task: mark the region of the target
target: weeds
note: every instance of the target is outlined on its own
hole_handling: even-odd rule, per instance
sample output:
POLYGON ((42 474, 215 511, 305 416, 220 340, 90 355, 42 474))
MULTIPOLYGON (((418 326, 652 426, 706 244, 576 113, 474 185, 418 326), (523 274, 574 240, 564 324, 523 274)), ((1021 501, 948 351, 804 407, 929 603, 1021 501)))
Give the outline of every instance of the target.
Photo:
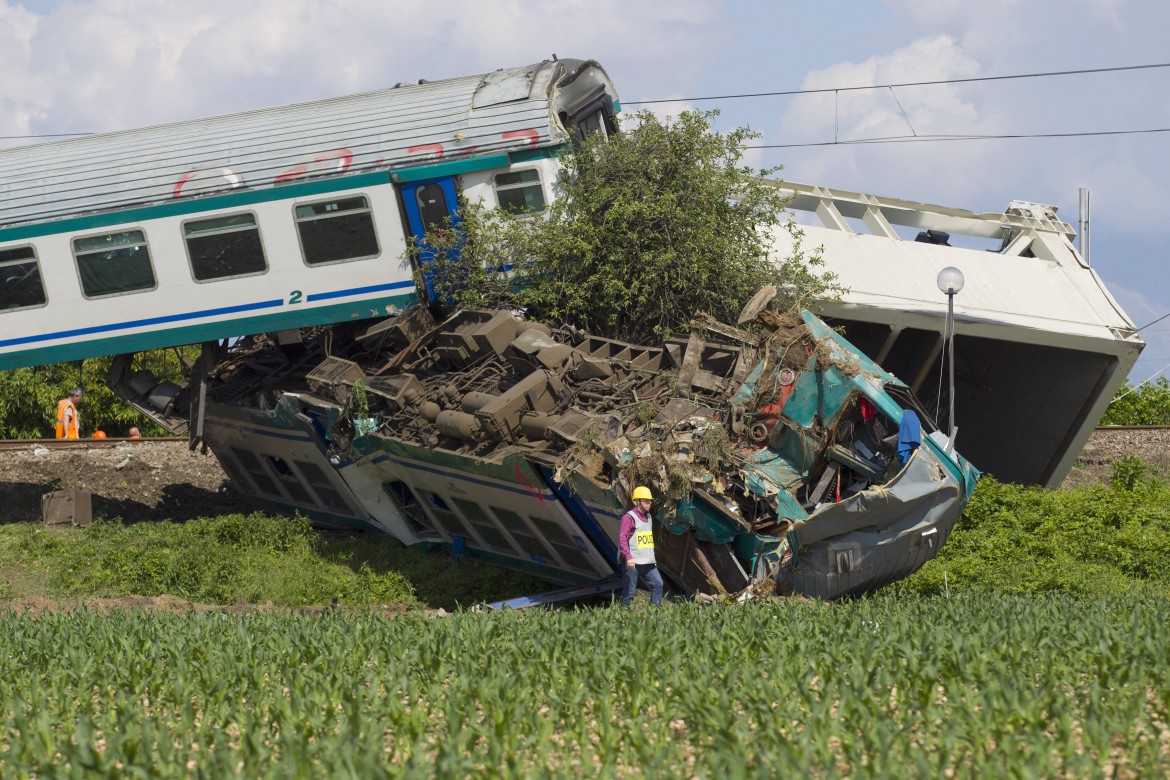
POLYGON ((0 773, 4 776, 243 776, 250 777, 577 776, 1162 777, 1170 751, 1165 725, 1170 719, 1170 601, 1154 598, 1041 596, 988 599, 972 595, 905 599, 878 597, 837 605, 793 603, 706 607, 683 603, 654 611, 611 609, 391 618, 335 612, 320 616, 120 613, 116 614, 0 615, 0 655, 11 667, 0 679, 0 773))
POLYGON ((142 523, 126 526, 114 521, 98 521, 86 529, 46 529, 31 525, 0 526, 0 570, 34 572, 28 578, 37 591, 25 592, 6 581, 0 582, 0 597, 42 596, 52 598, 78 598, 169 595, 200 603, 270 602, 289 607, 332 602, 358 606, 392 603, 407 606, 447 607, 546 589, 546 583, 472 562, 451 564, 446 553, 409 550, 381 534, 320 535, 304 517, 286 518, 257 513, 195 520, 185 523, 142 523))

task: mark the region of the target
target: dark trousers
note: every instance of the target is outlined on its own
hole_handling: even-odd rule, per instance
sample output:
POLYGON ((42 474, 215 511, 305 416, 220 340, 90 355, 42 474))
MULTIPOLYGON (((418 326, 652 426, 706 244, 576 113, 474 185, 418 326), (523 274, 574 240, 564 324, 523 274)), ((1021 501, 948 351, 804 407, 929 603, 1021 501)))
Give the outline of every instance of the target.
POLYGON ((623 578, 623 587, 621 601, 622 606, 629 606, 636 588, 640 585, 651 593, 651 605, 659 605, 663 597, 664 585, 662 577, 655 564, 637 564, 633 569, 623 562, 622 574, 623 578))

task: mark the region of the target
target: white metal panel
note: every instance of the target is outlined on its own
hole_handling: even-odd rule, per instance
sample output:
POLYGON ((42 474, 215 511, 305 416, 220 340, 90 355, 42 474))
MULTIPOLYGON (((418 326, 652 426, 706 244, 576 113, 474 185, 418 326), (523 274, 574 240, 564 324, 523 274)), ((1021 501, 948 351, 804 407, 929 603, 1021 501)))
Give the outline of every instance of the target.
MULTIPOLYGON (((937 273, 949 265, 959 268, 965 276, 965 287, 954 297, 958 333, 973 333, 982 322, 1018 328, 1020 340, 1028 340, 1028 334, 1045 339, 1062 334, 1083 339, 1118 340, 1115 330, 1134 331, 1135 325, 1117 306, 1094 273, 1075 262, 1061 262, 843 232, 814 226, 803 226, 805 248, 823 247, 826 266, 849 291, 842 297, 843 304, 888 310, 891 319, 881 318, 895 324, 899 315, 926 315, 936 319, 945 316, 948 298, 936 286, 937 273)), ((782 257, 791 252, 791 239, 785 230, 776 230, 775 256, 782 257)))

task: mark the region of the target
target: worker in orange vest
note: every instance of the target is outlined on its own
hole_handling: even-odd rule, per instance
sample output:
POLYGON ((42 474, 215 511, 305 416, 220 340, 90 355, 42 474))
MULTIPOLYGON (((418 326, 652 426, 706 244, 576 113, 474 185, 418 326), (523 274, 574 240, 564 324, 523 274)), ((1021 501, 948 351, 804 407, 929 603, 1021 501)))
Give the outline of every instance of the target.
POLYGON ((83 397, 83 390, 79 387, 75 387, 70 393, 68 397, 59 402, 57 408, 56 439, 79 439, 80 424, 77 406, 83 397))

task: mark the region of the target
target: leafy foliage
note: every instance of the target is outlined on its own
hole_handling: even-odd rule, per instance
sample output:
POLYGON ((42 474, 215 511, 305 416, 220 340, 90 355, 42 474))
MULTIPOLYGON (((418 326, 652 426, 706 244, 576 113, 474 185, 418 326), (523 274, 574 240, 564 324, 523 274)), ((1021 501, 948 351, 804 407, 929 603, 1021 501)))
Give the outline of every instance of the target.
POLYGON ((1111 484, 1115 490, 1133 491, 1142 483, 1143 479, 1147 478, 1153 474, 1147 465, 1140 458, 1130 455, 1125 455, 1112 465, 1111 484))
POLYGON ((519 275, 512 266, 526 221, 533 218, 509 214, 487 206, 483 201, 467 201, 460 193, 457 210, 459 216, 453 225, 450 220, 441 228, 428 230, 423 241, 418 243, 412 236, 408 251, 415 266, 427 268, 425 274, 416 273, 415 283, 421 289, 425 279, 434 289, 434 299, 468 308, 501 308, 520 305, 518 298, 519 275))
POLYGON ((984 598, 971 596, 904 600, 877 597, 829 607, 814 603, 746 604, 723 608, 681 604, 654 611, 616 609, 394 617, 339 611, 320 616, 278 614, 222 615, 61 613, 36 616, 0 615, 0 655, 15 672, 0 677, 0 774, 11 777, 582 777, 1098 777, 1163 777, 1170 712, 1170 601, 1146 597, 1076 599, 1066 596, 984 598))
MULTIPOLYGON (((104 384, 114 357, 104 357, 75 362, 54 364, 0 372, 0 438, 53 438, 55 434, 56 408, 59 401, 67 396, 71 389, 79 385, 85 392, 79 411, 82 427, 81 436, 86 438, 98 429, 110 436, 126 436, 130 427, 139 427, 143 436, 166 435, 166 431, 123 402, 104 384)), ((181 359, 197 347, 175 350, 161 350, 139 354, 139 364, 152 372, 162 380, 177 382, 183 377, 181 359)))
POLYGON ((1099 423, 1104 426, 1113 425, 1170 425, 1170 380, 1161 376, 1156 382, 1142 385, 1136 389, 1127 382, 1118 392, 1099 423))
POLYGON ((459 564, 458 577, 453 575, 446 555, 406 549, 390 537, 381 535, 318 535, 304 517, 288 518, 258 513, 199 519, 184 523, 142 523, 130 525, 103 519, 84 529, 47 529, 27 524, 0 525, 0 568, 7 578, 24 571, 23 587, 8 586, 5 597, 26 596, 77 598, 169 595, 202 603, 269 602, 290 607, 326 603, 335 597, 343 604, 359 605, 391 603, 402 606, 439 606, 448 607, 548 588, 534 579, 471 562, 459 564))
POLYGON ((1076 594, 1120 593, 1136 590, 1170 594, 1170 484, 1133 457, 1118 463, 1112 486, 1099 485, 1068 490, 1053 490, 1000 483, 984 475, 965 513, 937 557, 909 578, 890 587, 896 592, 937 593, 956 590, 989 593, 1035 593, 1053 591, 1076 594))
POLYGON ((723 321, 734 321, 746 300, 764 284, 778 284, 793 308, 839 293, 831 275, 817 272, 822 262, 816 252, 806 258, 801 246, 801 232, 784 210, 786 201, 778 188, 757 178, 776 170, 757 171, 743 163, 743 144, 758 135, 744 128, 720 135, 710 126, 716 112, 684 112, 672 121, 641 111, 630 129, 607 139, 598 134, 587 137, 580 147, 564 155, 560 195, 543 218, 489 211, 480 204, 462 204, 458 223, 428 232, 423 242, 411 248, 416 260, 434 254, 437 260, 428 271, 440 298, 465 306, 510 305, 524 308, 539 320, 569 323, 594 333, 635 342, 656 341, 686 326, 695 314, 703 311, 723 321), (767 261, 774 226, 783 226, 794 238, 795 251, 776 267, 767 261))
POLYGON ((359 419, 368 417, 369 412, 368 399, 364 382, 359 378, 353 385, 351 391, 350 406, 351 414, 354 419, 359 419))

